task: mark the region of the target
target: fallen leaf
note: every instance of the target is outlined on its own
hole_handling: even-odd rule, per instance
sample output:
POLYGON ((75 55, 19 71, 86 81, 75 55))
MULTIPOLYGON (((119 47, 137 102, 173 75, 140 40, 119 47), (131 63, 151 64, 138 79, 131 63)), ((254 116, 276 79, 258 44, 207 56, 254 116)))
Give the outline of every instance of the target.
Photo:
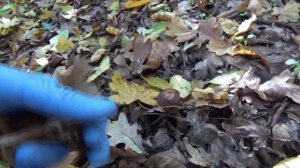
POLYGON ((209 81, 210 83, 218 85, 229 85, 240 80, 244 73, 244 71, 240 70, 241 71, 232 72, 223 74, 216 77, 209 81))
POLYGON ((163 41, 155 40, 154 42, 153 40, 151 51, 144 66, 142 67, 151 69, 155 69, 160 68, 162 61, 165 68, 167 63, 168 65, 168 60, 167 60, 169 55, 171 55, 171 52, 169 48, 165 42, 163 41))
POLYGON ((300 155, 296 156, 298 157, 292 157, 281 161, 272 167, 275 168, 296 168, 300 166, 300 155))
POLYGON ((225 131, 234 136, 239 136, 247 138, 253 138, 254 142, 254 148, 258 149, 266 146, 266 141, 269 136, 270 136, 270 130, 266 127, 262 125, 257 124, 250 120, 241 118, 239 117, 234 117, 229 120, 226 120, 222 125, 225 131))
POLYGON ((217 89, 219 88, 214 88, 210 87, 204 88, 205 89, 201 88, 193 87, 192 95, 194 99, 198 100, 198 99, 207 101, 209 103, 220 104, 224 104, 228 102, 228 93, 224 91, 220 90, 217 89))
POLYGON ((253 13, 251 18, 248 19, 244 21, 239 25, 238 30, 234 35, 235 38, 237 36, 243 34, 249 31, 251 25, 255 20, 256 22, 257 16, 253 13))
POLYGON ((125 57, 128 57, 129 58, 131 62, 130 67, 134 75, 135 74, 139 74, 143 71, 144 67, 143 63, 144 64, 146 62, 151 51, 152 46, 152 42, 148 40, 145 42, 143 36, 138 36, 134 39, 133 44, 133 52, 129 52, 125 53, 125 57), (127 56, 126 55, 127 53, 127 56))
POLYGON ((59 39, 59 40, 55 46, 57 52, 60 53, 65 53, 69 51, 73 48, 74 44, 70 40, 62 38, 63 39, 59 39))
POLYGON ((174 17, 177 15, 174 13, 163 11, 159 11, 151 15, 151 19, 155 21, 169 21, 174 17))
POLYGON ((233 47, 233 55, 231 56, 244 55, 242 56, 255 57, 260 57, 258 56, 257 56, 256 52, 248 48, 247 48, 240 44, 236 45, 233 47))
POLYGON ((92 68, 91 67, 88 63, 87 60, 82 58, 76 57, 73 65, 72 65, 66 69, 65 68, 64 66, 58 66, 55 70, 53 74, 65 85, 69 86, 74 88, 88 93, 95 94, 98 92, 97 87, 93 84, 86 83, 86 79, 89 73, 92 68))
POLYGON ((110 8, 112 11, 116 11, 120 9, 120 4, 119 0, 115 0, 111 5, 110 8))
POLYGON ((258 95, 263 99, 269 101, 273 101, 277 100, 286 96, 290 98, 297 103, 300 104, 300 86, 289 82, 290 78, 293 78, 292 73, 291 71, 287 69, 277 76, 274 77, 270 80, 260 85, 257 91, 258 95))
POLYGON ((93 81, 98 77, 104 72, 109 69, 110 69, 110 59, 108 56, 104 58, 103 59, 100 64, 99 67, 97 67, 93 69, 94 73, 90 76, 87 78, 87 82, 89 82, 93 81))
POLYGON ((133 103, 133 102, 138 100, 146 104, 153 106, 155 106, 157 103, 155 99, 158 95, 159 93, 156 89, 146 88, 145 86, 137 84, 138 83, 130 83, 130 84, 125 80, 122 77, 119 71, 116 71, 112 77, 112 82, 108 83, 112 91, 119 93, 112 96, 112 97, 117 103, 122 104, 128 104, 133 103))
POLYGON ((197 31, 195 30, 190 30, 187 26, 186 21, 178 17, 172 17, 170 21, 168 22, 167 29, 165 33, 168 36, 172 37, 176 37, 176 41, 181 42, 185 42, 195 38, 197 35, 197 31))
POLYGON ((145 37, 145 42, 147 39, 151 39, 152 41, 156 39, 160 36, 160 34, 166 30, 167 24, 166 22, 162 21, 160 22, 155 22, 150 29, 147 29, 143 27, 139 27, 137 30, 137 32, 145 37))
POLYGON ((106 28, 105 31, 110 34, 116 36, 120 35, 121 33, 121 31, 119 29, 115 27, 110 26, 106 28))
POLYGON ((190 154, 191 158, 189 158, 189 161, 194 164, 204 167, 208 167, 210 165, 209 158, 204 158, 203 154, 202 153, 206 153, 202 147, 199 147, 203 150, 201 154, 197 149, 196 149, 190 144, 187 138, 183 138, 185 139, 183 140, 188 153, 190 154))
POLYGON ((150 85, 156 88, 163 90, 170 88, 170 85, 168 81, 162 78, 158 77, 151 77, 145 78, 143 77, 144 80, 150 85))
POLYGON ((186 160, 182 153, 178 150, 178 149, 174 144, 173 148, 163 152, 160 152, 150 156, 150 157, 145 164, 144 163, 145 168, 186 168, 185 163, 186 165, 186 160))
POLYGON ((220 25, 222 29, 226 34, 231 35, 232 35, 238 31, 238 27, 240 25, 234 20, 223 18, 219 18, 220 25))
POLYGON ((271 10, 271 7, 268 1, 266 0, 250 0, 250 2, 247 9, 254 13, 258 16, 260 16, 266 13, 271 10))
POLYGON ((130 148, 134 150, 135 152, 140 153, 144 153, 144 149, 142 144, 142 140, 141 136, 137 133, 137 124, 130 125, 125 114, 126 113, 121 112, 117 121, 115 121, 109 122, 107 134, 111 137, 109 139, 110 145, 114 146, 120 143, 125 143, 126 147, 126 149, 130 148))
POLYGON ((236 88, 241 88, 245 89, 247 87, 254 90, 258 89, 260 84, 261 79, 254 74, 254 71, 252 67, 249 70, 244 73, 241 79, 237 82, 232 84, 231 87, 236 88))
POLYGON ((288 21, 293 22, 297 22, 300 16, 299 17, 300 8, 300 4, 295 2, 289 2, 282 8, 275 7, 274 6, 272 15, 277 15, 279 20, 279 21, 288 22, 288 21))
POLYGON ((57 44, 60 39, 68 39, 69 37, 69 31, 67 30, 63 30, 59 32, 56 36, 52 37, 49 41, 51 45, 53 45, 57 44))
POLYGON ((208 44, 206 45, 209 51, 216 53, 216 55, 221 56, 227 54, 232 55, 232 57, 235 53, 234 52, 234 47, 231 42, 227 40, 228 41, 223 40, 219 38, 217 39, 210 40, 208 44))
POLYGON ((212 17, 205 21, 200 21, 198 29, 198 38, 193 42, 200 47, 202 46, 202 44, 210 40, 220 38, 223 36, 223 32, 221 28, 220 24, 215 17, 212 17))
POLYGON ((42 67, 44 67, 48 65, 49 63, 48 59, 44 57, 42 58, 37 58, 36 57, 35 62, 42 67))
POLYGON ((0 19, 0 28, 10 28, 16 26, 20 24, 22 20, 20 18, 16 17, 14 17, 11 19, 3 17, 1 18, 0 19))
POLYGON ((151 1, 149 0, 128 0, 123 4, 123 8, 126 9, 128 9, 140 7, 145 5, 149 3, 151 1))
POLYGON ((192 87, 191 83, 182 77, 183 76, 177 75, 173 75, 175 76, 172 76, 170 80, 170 84, 172 88, 178 90, 180 94, 180 95, 182 98, 186 98, 191 92, 192 91, 192 87))
POLYGON ((91 55, 90 62, 94 62, 99 61, 102 57, 106 50, 102 48, 101 48, 97 50, 96 50, 92 56, 91 55))
POLYGON ((53 11, 51 11, 46 8, 45 9, 41 9, 42 13, 40 16, 40 19, 45 20, 52 18, 54 15, 53 11))

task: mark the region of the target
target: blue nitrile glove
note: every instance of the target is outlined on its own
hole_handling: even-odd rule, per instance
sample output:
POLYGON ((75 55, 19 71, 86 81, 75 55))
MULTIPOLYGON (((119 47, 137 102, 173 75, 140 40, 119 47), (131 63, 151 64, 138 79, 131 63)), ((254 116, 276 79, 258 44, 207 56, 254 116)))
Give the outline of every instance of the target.
MULTIPOLYGON (((49 75, 34 73, 30 73, 11 68, 3 64, 0 64, 0 114, 10 113, 16 111, 30 111, 45 116, 84 124, 83 137, 88 150, 88 157, 91 165, 94 167, 108 163, 110 156, 108 138, 105 132, 107 118, 117 112, 117 107, 115 103, 107 98, 88 95, 82 92, 71 89, 71 88, 62 86, 57 79, 49 75)), ((29 142, 22 145, 16 150, 16 168, 42 168, 59 161, 68 151, 67 146, 63 144, 54 142, 29 142)))

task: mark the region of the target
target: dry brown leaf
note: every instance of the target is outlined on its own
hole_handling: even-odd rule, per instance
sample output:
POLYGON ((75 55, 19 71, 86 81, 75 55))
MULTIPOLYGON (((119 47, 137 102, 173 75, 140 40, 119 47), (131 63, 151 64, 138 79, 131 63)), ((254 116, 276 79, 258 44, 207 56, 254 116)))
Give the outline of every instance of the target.
POLYGON ((240 24, 238 28, 238 32, 234 34, 235 37, 241 34, 243 34, 249 31, 250 28, 252 23, 255 21, 256 21, 257 17, 254 13, 253 13, 251 18, 248 19, 244 21, 240 24))
POLYGON ((239 24, 234 20, 232 20, 224 18, 219 18, 220 25, 222 29, 226 34, 231 35, 232 35, 238 31, 238 28, 239 24))
POLYGON ((168 24, 167 29, 165 33, 168 36, 172 37, 176 37, 176 41, 181 42, 185 42, 195 38, 197 34, 197 31, 193 30, 190 30, 187 26, 185 21, 180 18, 176 17, 172 17, 170 22, 168 24))
POLYGON ((206 45, 209 51, 216 53, 216 55, 221 56, 227 54, 231 55, 232 57, 235 53, 234 52, 234 47, 231 42, 227 40, 228 41, 223 40, 219 38, 217 39, 210 40, 210 42, 206 45))
POLYGON ((146 68, 152 69, 156 69, 160 67, 161 66, 161 62, 166 60, 167 58, 171 53, 170 49, 166 46, 165 42, 156 40, 156 41, 153 42, 151 51, 146 63, 144 66, 146 68))
POLYGON ((260 16, 268 12, 271 8, 271 7, 268 1, 266 0, 250 0, 250 2, 247 9, 254 13, 258 16, 260 16))
POLYGON ((234 136, 239 136, 248 138, 252 138, 254 141, 254 146, 256 149, 256 150, 262 147, 265 147, 266 145, 266 141, 270 134, 270 130, 266 127, 262 125, 257 124, 250 120, 241 118, 239 117, 234 117, 229 120, 226 120, 222 125, 225 131, 229 133, 234 136))
POLYGON ((289 81, 292 77, 292 72, 288 69, 284 71, 279 75, 274 77, 270 80, 260 85, 257 91, 257 92, 262 99, 269 101, 273 101, 277 100, 286 96, 290 98, 297 103, 300 104, 300 86, 289 82, 289 81))
MULTIPOLYGON (((190 162, 203 167, 208 167, 210 164, 208 158, 204 158, 202 154, 202 153, 201 153, 191 145, 187 138, 184 138, 183 140, 188 153, 191 155, 191 159, 190 157, 189 160, 190 162)), ((203 149, 203 151, 201 152, 205 152, 203 148, 201 147, 199 147, 203 149)))
POLYGON ((295 2, 289 2, 282 8, 275 7, 274 6, 272 15, 274 15, 278 16, 279 21, 288 22, 288 21, 293 22, 297 22, 300 16, 299 17, 300 8, 300 4, 295 2))
POLYGON ((86 83, 86 79, 88 75, 92 68, 91 65, 90 67, 87 60, 82 58, 76 57, 73 65, 65 69, 65 67, 61 66, 57 67, 54 72, 54 74, 63 84, 74 88, 79 90, 94 94, 98 92, 97 89, 97 88, 94 84, 90 84, 86 83))
POLYGON ((223 33, 222 29, 221 28, 219 23, 216 18, 213 17, 205 21, 200 21, 198 29, 198 38, 193 42, 200 47, 201 47, 203 43, 210 40, 215 39, 222 37, 223 33))
POLYGON ((176 16, 176 15, 175 13, 167 12, 159 12, 161 11, 157 12, 151 15, 151 19, 155 21, 168 21, 172 19, 172 18, 176 16))
POLYGON ((146 62, 151 51, 152 46, 152 42, 149 40, 148 39, 145 43, 144 41, 144 37, 142 36, 138 36, 134 39, 133 46, 133 51, 132 53, 130 52, 124 54, 128 54, 124 56, 129 58, 131 62, 130 67, 134 75, 135 74, 139 74, 143 71, 144 67, 143 64, 146 62))
POLYGON ((209 103, 219 104, 223 104, 227 103, 228 99, 228 93, 222 89, 221 89, 218 87, 208 86, 210 87, 203 88, 203 86, 199 85, 199 81, 194 81, 196 80, 192 81, 192 88, 193 86, 192 94, 193 98, 197 100, 203 100, 208 102, 209 103))

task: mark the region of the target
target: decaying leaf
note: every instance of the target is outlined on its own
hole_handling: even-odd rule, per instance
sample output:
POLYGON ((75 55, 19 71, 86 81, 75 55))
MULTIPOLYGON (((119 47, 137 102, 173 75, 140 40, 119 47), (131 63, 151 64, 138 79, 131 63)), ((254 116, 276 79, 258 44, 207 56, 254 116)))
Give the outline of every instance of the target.
POLYGON ((94 62, 99 61, 102 57, 106 50, 102 48, 98 49, 93 53, 93 54, 90 59, 90 62, 94 62))
POLYGON ((146 167, 144 168, 182 168, 186 168, 185 163, 186 165, 186 160, 185 158, 175 145, 174 145, 172 149, 162 152, 157 153, 151 156, 147 161, 144 166, 146 167))
POLYGON ((70 40, 62 38, 63 39, 59 39, 59 40, 55 46, 57 52, 60 53, 64 53, 69 51, 73 48, 74 44, 70 40))
POLYGON ((170 88, 170 85, 168 81, 162 78, 158 77, 151 77, 145 78, 143 77, 144 80, 148 82, 147 83, 154 87, 158 88, 159 89, 164 90, 170 88))
POLYGON ((271 7, 268 1, 266 0, 250 0, 250 2, 247 9, 254 13, 258 16, 260 16, 268 12, 271 8, 271 7))
POLYGON ((180 18, 176 17, 172 17, 170 21, 167 26, 167 32, 166 30, 165 34, 171 37, 176 37, 176 41, 181 42, 185 42, 195 38, 197 35, 197 31, 195 30, 190 30, 187 26, 185 21, 180 18))
POLYGON ((157 103, 155 99, 158 95, 160 93, 156 90, 151 88, 146 88, 145 86, 137 84, 138 83, 129 83, 124 79, 122 77, 119 71, 116 71, 113 76, 112 78, 112 82, 108 83, 112 91, 119 93, 117 94, 112 96, 112 100, 113 98, 117 103, 122 104, 128 104, 133 103, 133 102, 138 100, 146 104, 150 105, 155 106, 157 103))
POLYGON ((151 51, 145 64, 143 67, 146 68, 152 69, 156 69, 160 67, 162 62, 163 62, 164 67, 168 64, 167 60, 169 55, 171 54, 171 52, 169 48, 166 43, 167 42, 157 40, 153 42, 152 45, 151 51))
POLYGON ((286 159, 282 161, 281 161, 274 166, 272 167, 275 168, 296 168, 300 166, 300 155, 296 156, 298 157, 294 157, 286 159))
POLYGON ((172 88, 178 90, 180 93, 180 95, 182 98, 186 98, 190 93, 192 89, 192 87, 191 83, 182 77, 183 76, 177 75, 173 75, 175 76, 172 76, 170 80, 170 84, 172 88))
POLYGON ((214 39, 216 39, 222 37, 223 33, 222 28, 221 30, 220 24, 217 20, 216 18, 212 17, 205 21, 200 21, 198 29, 198 35, 199 37, 193 42, 195 43, 200 47, 201 45, 207 41, 214 39))
POLYGON ((238 31, 238 28, 239 24, 234 20, 232 20, 224 18, 219 18, 220 25, 222 29, 226 34, 231 35, 232 35, 238 31))
POLYGON ((288 69, 284 71, 279 75, 274 77, 270 80, 260 85, 257 91, 257 92, 262 99, 269 101, 274 101, 285 96, 289 97, 290 98, 297 103, 300 104, 300 86, 292 83, 288 81, 292 78, 292 72, 288 69))
POLYGON ((141 136, 137 133, 137 124, 130 125, 125 114, 126 113, 121 112, 117 121, 113 121, 109 123, 108 130, 108 132, 107 132, 110 137, 109 139, 110 145, 114 146, 120 143, 125 143, 126 147, 126 149, 129 148, 133 149, 135 152, 139 153, 143 153, 144 151, 143 145, 142 144, 142 140, 141 136))
POLYGON ((88 93, 95 94, 98 92, 97 87, 93 84, 86 83, 86 79, 88 74, 92 68, 89 65, 87 60, 77 57, 76 57, 73 65, 69 67, 66 70, 64 66, 60 66, 55 69, 54 74, 63 84, 88 93))
MULTIPOLYGON (((196 149, 189 143, 187 138, 183 138, 185 139, 183 140, 188 153, 191 155, 191 159, 190 157, 189 160, 190 162, 203 167, 207 167, 211 164, 209 164, 209 160, 208 159, 210 158, 204 158, 204 156, 196 149)), ((203 151, 201 152, 205 152, 203 148, 201 147, 203 151)))
POLYGON ((200 100, 207 101, 207 103, 222 104, 223 104, 227 103, 228 99, 228 93, 222 89, 213 86, 209 86, 205 88, 197 83, 199 82, 197 81, 193 81, 192 84, 193 88, 192 93, 193 98, 197 100, 200 100))
POLYGON ((206 45, 209 51, 217 53, 215 54, 221 56, 227 54, 228 54, 233 56, 234 54, 234 47, 231 42, 227 40, 228 41, 223 40, 218 38, 219 39, 216 39, 210 40, 208 44, 206 45))
POLYGON ((88 77, 87 82, 90 82, 94 80, 104 72, 110 68, 110 59, 108 56, 104 58, 103 59, 100 64, 99 67, 97 67, 93 69, 94 73, 90 76, 88 77))
POLYGON ((239 71, 227 73, 221 75, 216 77, 209 81, 210 83, 218 85, 229 85, 240 80, 244 73, 245 72, 241 70, 239 71))
POLYGON ((248 120, 238 117, 234 117, 227 121, 226 121, 222 124, 225 131, 231 134, 231 135, 244 137, 249 138, 253 138, 254 147, 257 149, 261 148, 266 146, 266 141, 270 134, 270 130, 266 127, 262 125, 257 124, 251 121, 252 120, 248 120))
POLYGON ((289 2, 283 7, 285 8, 281 8, 275 7, 274 6, 272 15, 277 15, 279 20, 279 21, 288 22, 288 21, 293 22, 297 22, 300 16, 299 17, 300 8, 300 4, 296 2, 289 2))

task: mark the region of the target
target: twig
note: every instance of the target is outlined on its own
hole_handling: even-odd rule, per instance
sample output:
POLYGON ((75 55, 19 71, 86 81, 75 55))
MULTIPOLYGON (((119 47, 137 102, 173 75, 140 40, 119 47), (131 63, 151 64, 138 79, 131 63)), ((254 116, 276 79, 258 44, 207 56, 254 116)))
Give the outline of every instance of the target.
POLYGON ((273 127, 277 122, 280 117, 287 106, 289 104, 288 99, 289 98, 285 98, 283 102, 273 117, 271 123, 271 127, 273 127))

